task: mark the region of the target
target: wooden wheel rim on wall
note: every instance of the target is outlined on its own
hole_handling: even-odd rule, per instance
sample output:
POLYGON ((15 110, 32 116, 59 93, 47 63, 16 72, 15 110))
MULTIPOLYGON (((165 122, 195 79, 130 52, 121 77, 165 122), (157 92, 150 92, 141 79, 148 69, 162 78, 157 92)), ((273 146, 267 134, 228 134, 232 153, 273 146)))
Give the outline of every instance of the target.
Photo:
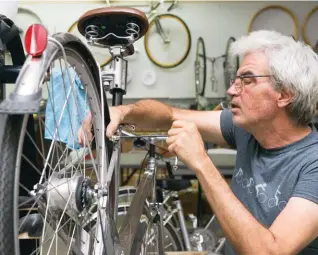
POLYGON ((258 16, 262 13, 270 9, 275 9, 280 10, 285 13, 289 15, 292 19, 294 24, 294 32, 293 36, 295 40, 298 40, 299 36, 299 28, 298 21, 296 17, 293 12, 289 9, 283 6, 277 5, 270 5, 261 9, 257 12, 255 13, 250 22, 248 28, 248 33, 252 32, 252 25, 258 16))
MULTIPOLYGON (((110 63, 110 62, 112 58, 112 56, 108 56, 110 57, 106 57, 104 61, 100 63, 100 67, 103 67, 110 63)), ((78 21, 76 21, 68 28, 67 32, 72 33, 73 30, 77 28, 78 21)), ((107 50, 106 47, 105 50, 107 50)), ((92 53, 93 55, 93 52, 92 53)))
POLYGON ((314 45, 312 45, 308 37, 307 29, 308 23, 313 14, 317 11, 318 11, 318 6, 315 7, 311 10, 310 11, 306 16, 303 23, 302 28, 302 36, 305 43, 309 45, 313 48, 314 48, 314 45))
POLYGON ((173 14, 167 13, 156 16, 156 18, 150 22, 148 30, 144 37, 144 45, 146 53, 151 62, 158 66, 162 68, 173 68, 178 66, 184 62, 187 58, 189 54, 191 47, 191 35, 190 30, 187 24, 179 17, 173 14), (183 30, 186 34, 186 47, 182 56, 177 60, 173 62, 169 63, 164 63, 156 59, 150 48, 149 39, 150 32, 153 26, 155 26, 156 19, 170 19, 175 21, 181 26, 183 30))

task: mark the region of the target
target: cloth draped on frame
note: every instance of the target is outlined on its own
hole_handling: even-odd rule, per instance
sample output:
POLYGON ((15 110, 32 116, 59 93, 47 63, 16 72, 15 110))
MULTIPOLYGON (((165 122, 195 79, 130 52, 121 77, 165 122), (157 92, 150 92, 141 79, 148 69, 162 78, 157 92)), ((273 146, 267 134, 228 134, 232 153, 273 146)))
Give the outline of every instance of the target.
POLYGON ((48 139, 62 142, 66 144, 68 148, 75 150, 80 148, 77 135, 78 131, 90 110, 87 100, 85 89, 78 75, 73 68, 69 67, 68 69, 64 68, 63 73, 59 67, 52 70, 48 90, 48 96, 45 113, 45 138, 48 139), (68 76, 67 71, 69 71, 70 77, 68 76))

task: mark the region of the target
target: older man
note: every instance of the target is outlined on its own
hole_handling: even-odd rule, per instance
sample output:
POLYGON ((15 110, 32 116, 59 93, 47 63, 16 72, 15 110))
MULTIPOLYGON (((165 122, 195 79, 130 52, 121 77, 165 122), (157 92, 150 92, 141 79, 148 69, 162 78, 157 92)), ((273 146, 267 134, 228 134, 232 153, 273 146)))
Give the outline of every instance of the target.
POLYGON ((273 31, 257 31, 236 41, 231 48, 232 56, 239 55, 242 61, 235 80, 231 81, 228 93, 231 97, 231 110, 201 112, 174 108, 154 100, 142 100, 137 103, 110 108, 111 122, 107 128, 107 136, 113 135, 120 123, 128 123, 143 127, 167 128, 168 132, 167 142, 169 150, 174 153, 190 168, 195 172, 203 188, 207 198, 220 223, 227 238, 226 255, 237 254, 251 255, 272 254, 318 254, 318 247, 313 241, 318 235, 318 133, 311 123, 318 96, 318 58, 311 48, 286 36, 273 31), (229 144, 237 148, 237 158, 231 188, 224 180, 204 149, 203 140, 222 145, 229 144))

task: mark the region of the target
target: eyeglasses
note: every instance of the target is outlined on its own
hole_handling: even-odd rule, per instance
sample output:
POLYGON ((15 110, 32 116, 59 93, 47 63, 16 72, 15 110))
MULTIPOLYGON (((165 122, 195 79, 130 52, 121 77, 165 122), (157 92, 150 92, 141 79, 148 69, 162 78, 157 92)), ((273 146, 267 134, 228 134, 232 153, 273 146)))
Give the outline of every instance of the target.
POLYGON ((234 79, 230 79, 230 86, 235 85, 235 88, 238 94, 242 93, 243 89, 243 87, 252 83, 253 83, 254 78, 261 77, 270 77, 273 75, 259 75, 248 74, 244 75, 241 75, 237 76, 236 75, 234 79), (236 83, 236 79, 239 78, 241 82, 240 83, 236 83))

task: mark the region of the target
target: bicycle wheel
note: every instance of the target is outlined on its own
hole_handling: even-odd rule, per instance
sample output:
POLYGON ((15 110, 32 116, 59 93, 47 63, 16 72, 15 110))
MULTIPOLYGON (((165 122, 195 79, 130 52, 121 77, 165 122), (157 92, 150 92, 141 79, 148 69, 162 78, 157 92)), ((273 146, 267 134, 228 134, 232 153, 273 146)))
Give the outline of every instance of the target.
POLYGON ((75 35, 81 39, 84 44, 88 47, 93 54, 95 59, 99 63, 100 67, 103 67, 110 63, 112 57, 108 49, 106 48, 101 48, 96 46, 92 46, 88 44, 86 39, 78 30, 77 26, 78 22, 76 21, 69 27, 68 32, 69 32, 75 35))
POLYGON ((239 57, 230 57, 229 54, 230 47, 233 42, 235 42, 236 39, 234 37, 230 37, 227 42, 226 47, 225 54, 225 58, 223 64, 224 78, 224 82, 226 90, 229 88, 230 84, 230 79, 233 79, 236 75, 236 73, 239 68, 239 57))
MULTIPOLYGON (((158 240, 158 234, 156 228, 152 222, 152 218, 150 214, 148 206, 144 206, 143 213, 140 219, 137 232, 131 250, 136 254, 144 255, 149 254, 158 254, 156 245, 158 240), (140 241, 137 240, 142 240, 142 244, 140 241)), ((119 193, 120 195, 118 209, 118 218, 117 225, 119 230, 124 219, 127 214, 132 198, 136 191, 136 188, 131 187, 127 186, 128 187, 121 187, 119 193)), ((169 221, 164 226, 164 252, 173 251, 183 251, 183 246, 179 236, 176 230, 169 221)))
POLYGON ((196 93, 197 95, 204 96, 206 83, 206 54, 204 41, 202 37, 199 37, 197 41, 196 57, 195 64, 195 77, 196 93))
POLYGON ((101 170, 105 164, 101 153, 107 153, 107 148, 103 144, 104 140, 103 129, 104 124, 100 104, 100 97, 97 87, 98 79, 93 71, 98 69, 89 52, 83 50, 83 45, 74 35, 61 33, 54 36, 64 47, 66 57, 65 61, 61 50, 49 43, 45 53, 51 58, 43 68, 46 72, 42 85, 47 91, 47 102, 45 110, 37 113, 36 125, 30 128, 36 130, 35 136, 27 129, 28 121, 34 115, 0 115, 1 120, 0 133, 0 149, 2 157, 0 159, 0 249, 2 254, 20 254, 19 247, 19 239, 38 239, 38 246, 32 254, 69 254, 83 252, 80 254, 92 254, 92 244, 95 237, 96 221, 91 221, 91 214, 90 210, 94 203, 92 185, 98 184, 101 170), (86 117, 90 111, 92 119, 88 129, 83 129, 85 144, 85 149, 79 146, 77 135, 78 129, 83 127, 82 122, 86 117), (29 178, 29 186, 21 184, 29 178), (31 169, 35 175, 31 176, 31 169), (23 146, 28 148, 23 151, 23 146))
MULTIPOLYGON (((155 255, 159 254, 159 224, 149 224, 145 237, 141 255, 155 255)), ((164 246, 163 248, 164 252, 168 252, 183 251, 182 244, 180 238, 177 233, 176 229, 171 225, 172 224, 168 222, 164 225, 163 230, 163 236, 164 246)))
POLYGON ((171 14, 163 14, 158 16, 150 22, 148 30, 144 38, 144 44, 147 55, 152 62, 156 65, 163 68, 173 68, 178 66, 185 61, 189 54, 191 47, 191 36, 190 31, 188 27, 184 21, 179 17, 175 15, 171 14))

